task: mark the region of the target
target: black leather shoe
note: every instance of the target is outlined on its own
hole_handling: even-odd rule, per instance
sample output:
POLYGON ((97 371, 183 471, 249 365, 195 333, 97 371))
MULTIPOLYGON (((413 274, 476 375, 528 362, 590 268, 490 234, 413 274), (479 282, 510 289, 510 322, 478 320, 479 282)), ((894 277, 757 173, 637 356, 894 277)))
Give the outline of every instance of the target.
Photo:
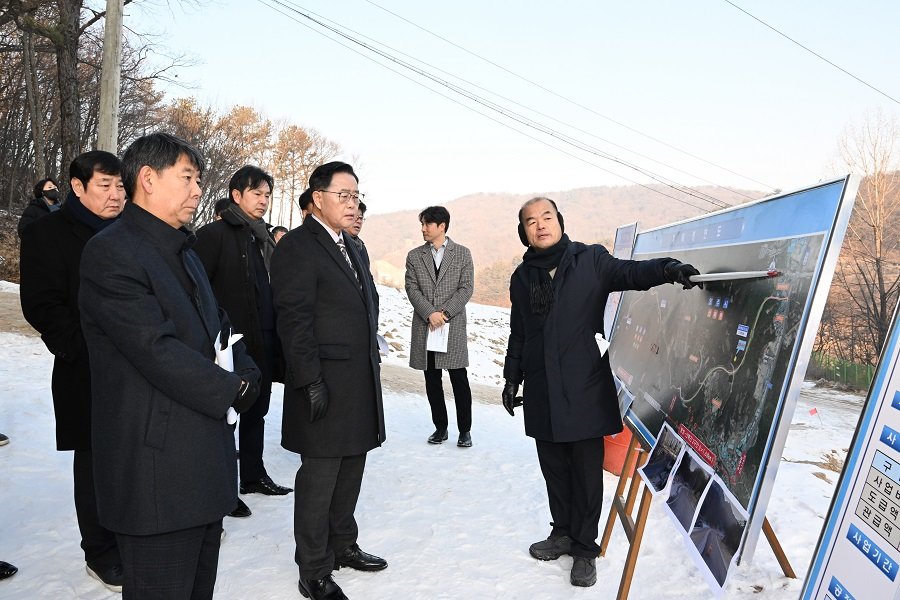
POLYGON ((362 571, 379 571, 384 569, 388 566, 386 560, 362 551, 357 544, 354 544, 335 556, 335 569, 346 567, 362 571))
POLYGON ((448 433, 446 429, 442 430, 436 430, 427 440, 429 444, 441 444, 448 439, 448 433))
POLYGON ((89 575, 99 581, 108 589, 115 592, 122 593, 123 577, 122 565, 118 564, 111 567, 105 568, 94 568, 86 564, 86 570, 89 575))
POLYGON ((313 600, 349 600, 343 592, 335 582, 330 574, 324 578, 316 580, 306 580, 301 578, 298 583, 298 588, 301 594, 306 598, 310 598, 313 600))
POLYGON ((274 483, 270 477, 267 475, 255 482, 246 483, 242 482, 240 486, 240 494, 259 493, 269 495, 285 495, 293 491, 293 488, 284 487, 274 483))
POLYGON ((238 497, 237 506, 233 511, 228 514, 228 516, 236 518, 245 518, 251 516, 252 512, 250 508, 238 497))
POLYGON ((0 446, 2 446, 8 444, 10 440, 9 439, 5 434, 0 433, 0 446))
POLYGON ((15 566, 9 563, 0 560, 0 580, 8 578, 14 575, 19 570, 15 566))
POLYGON ((460 447, 467 448, 472 446, 472 440, 470 432, 462 432, 459 436, 457 445, 460 447))

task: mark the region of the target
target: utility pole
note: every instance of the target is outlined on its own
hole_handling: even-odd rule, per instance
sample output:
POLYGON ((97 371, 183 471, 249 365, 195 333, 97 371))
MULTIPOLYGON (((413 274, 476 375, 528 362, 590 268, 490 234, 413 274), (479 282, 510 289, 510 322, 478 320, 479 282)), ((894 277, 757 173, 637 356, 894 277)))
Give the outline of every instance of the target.
POLYGON ((97 149, 105 150, 117 155, 121 64, 122 44, 122 23, 124 8, 124 0, 106 0, 106 18, 102 56, 101 73, 100 103, 98 131, 97 149))

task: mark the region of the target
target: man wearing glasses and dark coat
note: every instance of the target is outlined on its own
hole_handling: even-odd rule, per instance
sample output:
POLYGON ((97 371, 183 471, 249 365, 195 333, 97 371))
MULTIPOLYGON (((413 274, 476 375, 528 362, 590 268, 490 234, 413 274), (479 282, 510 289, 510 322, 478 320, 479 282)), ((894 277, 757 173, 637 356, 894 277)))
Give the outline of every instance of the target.
POLYGON ((380 446, 385 439, 379 357, 377 342, 377 295, 373 279, 363 263, 355 245, 343 231, 355 222, 359 202, 358 179, 349 163, 331 162, 318 167, 310 177, 311 213, 302 226, 283 236, 272 258, 271 280, 277 317, 277 332, 282 342, 286 364, 282 434, 282 447, 301 455, 301 464, 296 475, 294 529, 300 593, 315 600, 347 598, 330 574, 340 566, 373 572, 388 567, 385 560, 362 551, 357 543, 358 528, 354 515, 368 451, 380 446))

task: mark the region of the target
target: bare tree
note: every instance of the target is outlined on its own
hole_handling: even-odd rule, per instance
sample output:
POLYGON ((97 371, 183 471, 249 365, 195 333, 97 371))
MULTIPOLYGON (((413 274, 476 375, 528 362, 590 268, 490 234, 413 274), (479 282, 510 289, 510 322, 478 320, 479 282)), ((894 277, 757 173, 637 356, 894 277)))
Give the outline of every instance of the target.
POLYGON ((858 357, 874 363, 885 341, 900 289, 900 222, 900 152, 900 128, 896 119, 879 112, 866 115, 862 125, 849 125, 839 141, 839 155, 844 166, 863 175, 859 191, 836 274, 837 302, 852 310, 850 315, 844 315, 842 332, 850 346, 851 359, 858 357))

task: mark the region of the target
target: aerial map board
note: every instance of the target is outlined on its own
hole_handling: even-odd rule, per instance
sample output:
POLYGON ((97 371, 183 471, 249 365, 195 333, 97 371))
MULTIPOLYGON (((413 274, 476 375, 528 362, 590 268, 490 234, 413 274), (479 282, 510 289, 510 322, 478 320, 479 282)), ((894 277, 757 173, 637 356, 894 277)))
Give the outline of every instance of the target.
MULTIPOLYGON (((651 445, 666 422, 692 453, 708 466, 731 503, 750 516, 742 531, 740 552, 749 559, 758 538, 775 475, 851 211, 859 181, 849 177, 637 234, 633 255, 636 260, 670 256, 693 265, 702 273, 777 272, 777 276, 707 282, 704 289, 682 290, 680 286, 664 285, 645 292, 626 292, 621 299, 611 338, 610 361, 614 373, 634 401, 626 418, 651 445)), ((688 536, 696 523, 687 523, 684 531, 688 536)))

